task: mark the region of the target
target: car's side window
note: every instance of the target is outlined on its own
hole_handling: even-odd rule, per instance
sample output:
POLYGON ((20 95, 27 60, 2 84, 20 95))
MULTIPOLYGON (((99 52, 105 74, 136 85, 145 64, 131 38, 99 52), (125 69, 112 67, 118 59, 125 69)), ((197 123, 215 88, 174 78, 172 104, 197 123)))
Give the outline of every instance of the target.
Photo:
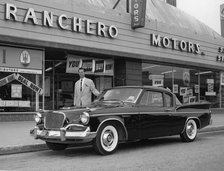
POLYGON ((166 107, 173 107, 173 100, 172 95, 165 93, 165 99, 166 107))
POLYGON ((148 100, 148 91, 144 92, 144 93, 141 99, 140 104, 140 105, 147 106, 148 100))
POLYGON ((144 92, 144 93, 140 102, 140 105, 148 106, 152 106, 163 107, 163 101, 162 94, 161 92, 148 91, 144 92))

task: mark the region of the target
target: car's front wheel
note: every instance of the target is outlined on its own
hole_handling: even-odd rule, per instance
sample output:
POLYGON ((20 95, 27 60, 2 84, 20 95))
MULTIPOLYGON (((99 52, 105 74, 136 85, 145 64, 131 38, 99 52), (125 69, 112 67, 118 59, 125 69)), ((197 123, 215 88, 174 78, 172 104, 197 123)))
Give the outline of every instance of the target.
POLYGON ((62 144, 56 143, 46 142, 47 147, 50 149, 54 151, 58 151, 65 150, 66 149, 68 145, 66 144, 62 144))
POLYGON ((191 142, 195 140, 197 135, 197 131, 198 131, 196 122, 194 121, 196 120, 190 119, 189 119, 186 124, 183 133, 180 134, 181 140, 184 142, 191 142))
POLYGON ((107 123, 100 127, 100 128, 94 141, 94 147, 95 151, 102 155, 106 155, 111 154, 116 151, 118 144, 119 140, 119 136, 116 125, 111 123, 107 123))

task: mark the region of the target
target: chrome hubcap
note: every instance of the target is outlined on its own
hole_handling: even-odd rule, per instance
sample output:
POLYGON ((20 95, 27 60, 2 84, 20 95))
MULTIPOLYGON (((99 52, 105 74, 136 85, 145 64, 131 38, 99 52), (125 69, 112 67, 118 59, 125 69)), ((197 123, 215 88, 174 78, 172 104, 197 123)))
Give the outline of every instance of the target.
POLYGON ((197 129, 195 124, 191 122, 189 122, 187 126, 187 128, 186 132, 189 138, 193 139, 196 135, 196 129, 197 129))
POLYGON ((109 131, 111 130, 106 130, 108 131, 105 131, 102 137, 103 144, 108 147, 111 146, 112 142, 113 144, 114 138, 113 132, 109 131))

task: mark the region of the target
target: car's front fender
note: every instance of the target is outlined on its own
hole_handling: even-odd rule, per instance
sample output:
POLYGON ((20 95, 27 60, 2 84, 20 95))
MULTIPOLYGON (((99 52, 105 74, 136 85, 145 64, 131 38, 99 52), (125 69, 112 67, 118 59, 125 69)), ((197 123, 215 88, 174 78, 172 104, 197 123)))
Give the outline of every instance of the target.
POLYGON ((128 135, 127 130, 124 123, 124 119, 122 117, 118 116, 101 116, 99 117, 94 117, 90 119, 90 128, 91 132, 95 132, 97 133, 100 128, 103 124, 112 123, 112 122, 116 124, 118 128, 118 130, 122 136, 120 137, 122 140, 126 140, 128 139, 128 135))

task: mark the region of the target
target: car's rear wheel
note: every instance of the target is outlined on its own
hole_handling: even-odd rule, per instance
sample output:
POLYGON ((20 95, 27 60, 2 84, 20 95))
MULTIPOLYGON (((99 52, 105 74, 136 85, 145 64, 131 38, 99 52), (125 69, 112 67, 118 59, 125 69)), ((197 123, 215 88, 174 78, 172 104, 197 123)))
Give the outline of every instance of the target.
POLYGON ((183 133, 180 134, 181 140, 184 142, 191 142, 195 140, 197 136, 198 128, 197 130, 197 125, 195 121, 196 120, 190 119, 186 122, 185 128, 183 132, 183 133))
POLYGON ((50 149, 54 151, 59 151, 64 150, 69 146, 66 144, 62 144, 56 143, 46 142, 47 147, 50 149))
POLYGON ((94 147, 95 151, 102 155, 106 155, 111 154, 115 152, 117 148, 119 140, 119 136, 116 125, 111 123, 107 123, 100 127, 100 128, 94 141, 94 147))

